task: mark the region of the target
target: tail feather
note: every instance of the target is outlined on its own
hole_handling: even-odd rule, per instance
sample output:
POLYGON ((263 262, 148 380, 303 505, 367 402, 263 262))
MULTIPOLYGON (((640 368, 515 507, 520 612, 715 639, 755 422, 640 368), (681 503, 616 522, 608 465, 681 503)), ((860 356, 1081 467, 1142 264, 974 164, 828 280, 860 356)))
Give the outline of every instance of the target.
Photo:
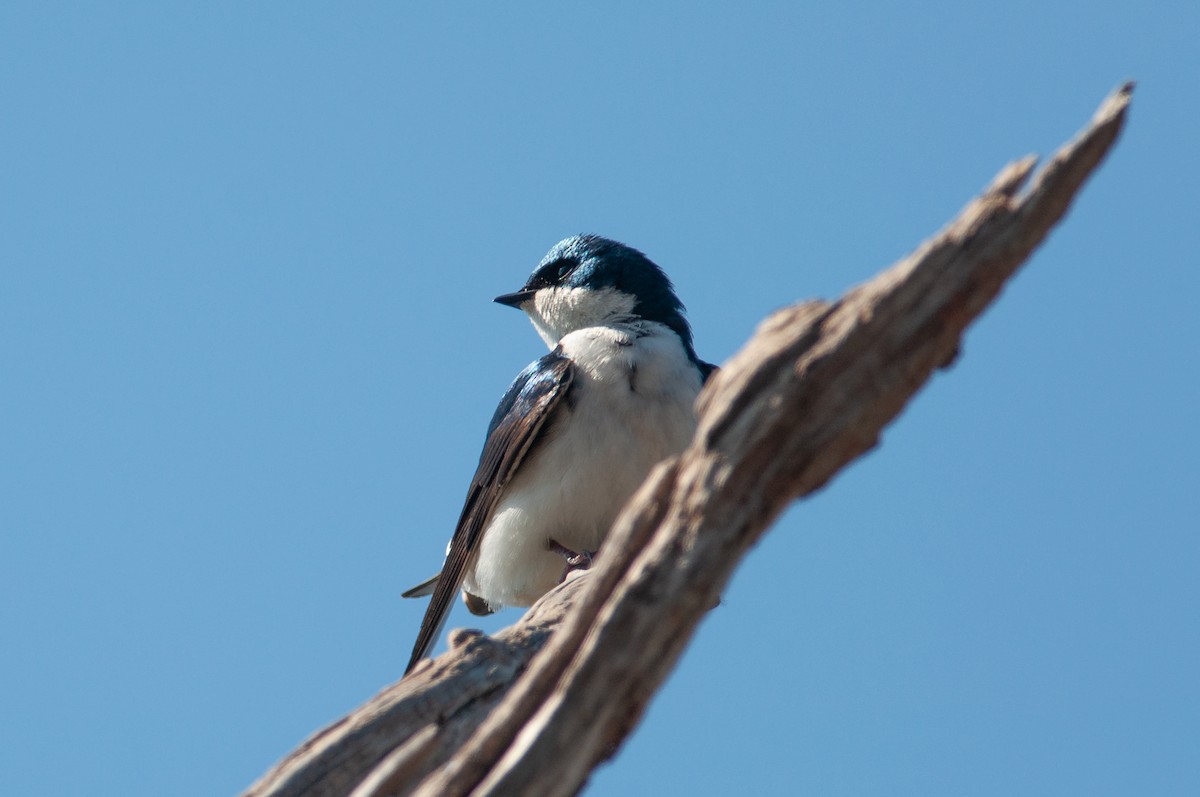
POLYGON ((402 597, 407 598, 411 598, 424 597, 432 594, 437 584, 440 574, 439 573, 402 593, 402 597))

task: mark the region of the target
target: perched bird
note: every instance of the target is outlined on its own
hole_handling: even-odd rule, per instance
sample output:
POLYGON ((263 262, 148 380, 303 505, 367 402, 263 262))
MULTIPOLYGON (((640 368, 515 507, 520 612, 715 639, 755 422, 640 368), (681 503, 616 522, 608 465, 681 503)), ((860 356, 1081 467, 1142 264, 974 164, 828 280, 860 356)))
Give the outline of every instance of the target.
POLYGON ((461 589, 465 604, 474 614, 488 614, 508 606, 528 606, 562 580, 572 567, 587 567, 620 510, 657 462, 684 449, 696 428, 694 400, 714 366, 697 358, 683 307, 665 273, 638 250, 596 235, 578 235, 561 241, 550 250, 519 291, 497 297, 495 302, 523 310, 552 351, 523 370, 510 385, 491 420, 483 450, 440 573, 403 594, 409 598, 432 594, 406 672, 427 655, 441 633, 454 596, 461 589))

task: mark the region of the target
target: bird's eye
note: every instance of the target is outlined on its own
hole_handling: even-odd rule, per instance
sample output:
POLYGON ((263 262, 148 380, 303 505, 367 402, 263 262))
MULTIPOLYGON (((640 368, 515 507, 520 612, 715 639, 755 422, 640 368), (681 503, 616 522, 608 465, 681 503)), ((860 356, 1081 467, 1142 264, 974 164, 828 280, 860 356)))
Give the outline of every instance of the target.
POLYGON ((577 262, 569 258, 563 258, 545 265, 536 272, 531 279, 529 287, 534 288, 548 287, 560 284, 577 266, 577 262))

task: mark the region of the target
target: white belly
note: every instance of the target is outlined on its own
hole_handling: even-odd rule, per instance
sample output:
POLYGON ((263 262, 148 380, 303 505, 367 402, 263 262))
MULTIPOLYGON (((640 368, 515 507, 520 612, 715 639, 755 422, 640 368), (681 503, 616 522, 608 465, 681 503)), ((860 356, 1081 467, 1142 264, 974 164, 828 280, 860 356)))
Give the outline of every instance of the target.
POLYGON ((547 549, 551 539, 574 551, 597 551, 617 514, 657 462, 681 451, 689 443, 696 426, 694 402, 701 385, 699 372, 689 361, 677 336, 661 324, 643 322, 638 337, 633 329, 594 327, 573 332, 561 340, 562 351, 575 363, 576 373, 569 398, 557 407, 548 435, 531 453, 509 485, 483 535, 477 555, 464 580, 464 588, 496 607, 529 605, 559 582, 565 564, 562 556, 547 549))

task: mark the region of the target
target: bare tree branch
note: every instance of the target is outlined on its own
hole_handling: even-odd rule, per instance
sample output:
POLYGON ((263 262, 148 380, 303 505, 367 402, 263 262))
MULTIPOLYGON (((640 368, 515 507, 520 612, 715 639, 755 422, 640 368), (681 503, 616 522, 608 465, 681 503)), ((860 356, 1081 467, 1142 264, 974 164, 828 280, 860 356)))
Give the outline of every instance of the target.
POLYGON ((549 593, 516 624, 493 637, 463 630, 451 634, 451 649, 305 742, 246 792, 246 797, 338 795, 568 795, 578 792, 596 765, 613 754, 635 725, 744 555, 790 502, 821 487, 839 470, 875 445, 881 431, 937 369, 955 358, 961 336, 1064 214, 1083 183, 1102 161, 1123 126, 1132 91, 1129 83, 1107 98, 1087 128, 1057 153, 1023 193, 1036 161, 1031 156, 1008 166, 946 228, 906 258, 834 302, 806 302, 775 313, 708 384, 699 401, 700 426, 691 446, 679 457, 659 465, 619 517, 596 566, 549 593))

